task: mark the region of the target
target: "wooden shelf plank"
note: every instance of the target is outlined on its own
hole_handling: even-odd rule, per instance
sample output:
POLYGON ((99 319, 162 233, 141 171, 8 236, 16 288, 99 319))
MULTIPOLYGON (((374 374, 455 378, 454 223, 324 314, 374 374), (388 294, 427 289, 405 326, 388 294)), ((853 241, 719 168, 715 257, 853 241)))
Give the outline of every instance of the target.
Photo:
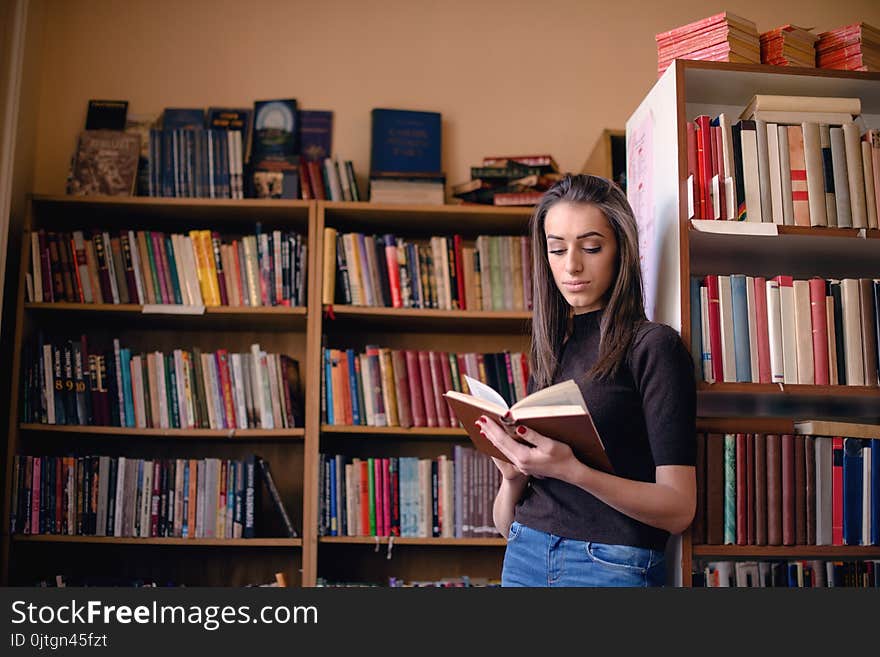
POLYGON ((792 559, 818 557, 834 559, 841 558, 880 558, 880 546, 813 546, 805 545, 783 546, 750 546, 728 545, 693 545, 693 556, 708 557, 757 558, 785 558, 792 559))
POLYGON ((108 426, 60 425, 33 423, 24 423, 19 426, 21 431, 102 436, 138 436, 174 439, 267 439, 271 440, 280 439, 293 439, 300 440, 304 438, 305 432, 304 428, 276 429, 175 429, 153 428, 127 428, 108 426))
POLYGON ((439 331, 453 329, 463 331, 494 332, 505 332, 514 331, 526 334, 530 329, 531 311, 488 311, 444 310, 333 305, 324 307, 324 328, 332 331, 336 324, 342 329, 347 329, 351 322, 357 322, 358 326, 399 331, 439 331))
POLYGON ((50 543, 69 544, 73 543, 86 544, 179 546, 194 547, 205 546, 218 547, 302 547, 302 538, 255 538, 251 539, 185 538, 156 537, 152 538, 85 536, 44 535, 17 535, 12 536, 13 542, 26 543, 50 543))
POLYGON ((744 433, 789 434, 795 433, 793 420, 789 418, 781 418, 745 416, 741 417, 697 417, 697 432, 714 433, 744 433))
MULTIPOLYGON (((507 540, 501 537, 495 538, 425 538, 393 537, 393 545, 433 546, 466 547, 501 547, 506 546, 507 540)), ((326 536, 318 538, 320 543, 335 544, 358 544, 372 546, 376 545, 387 546, 391 537, 384 536, 380 537, 367 537, 363 536, 353 537, 339 537, 326 536)))
POLYGON ((797 432, 808 435, 833 436, 873 439, 880 439, 880 423, 862 423, 821 420, 799 420, 794 422, 794 427, 797 432))
POLYGON ((735 394, 789 396, 806 396, 825 397, 832 396, 880 398, 880 388, 867 386, 783 384, 739 383, 716 383, 698 382, 697 391, 701 393, 716 394, 735 394))
POLYGON ((464 429, 444 427, 378 427, 368 426, 334 425, 323 424, 320 431, 324 434, 334 434, 368 436, 398 436, 403 438, 410 437, 416 437, 465 438, 467 435, 464 429))

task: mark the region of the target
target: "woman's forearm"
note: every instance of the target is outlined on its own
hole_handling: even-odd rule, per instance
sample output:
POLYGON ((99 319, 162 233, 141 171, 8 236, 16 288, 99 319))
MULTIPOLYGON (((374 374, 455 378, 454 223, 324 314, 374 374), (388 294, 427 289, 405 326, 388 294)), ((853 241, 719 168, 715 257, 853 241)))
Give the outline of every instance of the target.
POLYGON ((493 505, 493 518, 497 531, 506 539, 515 514, 515 507, 528 483, 529 476, 521 475, 514 478, 503 478, 493 505))

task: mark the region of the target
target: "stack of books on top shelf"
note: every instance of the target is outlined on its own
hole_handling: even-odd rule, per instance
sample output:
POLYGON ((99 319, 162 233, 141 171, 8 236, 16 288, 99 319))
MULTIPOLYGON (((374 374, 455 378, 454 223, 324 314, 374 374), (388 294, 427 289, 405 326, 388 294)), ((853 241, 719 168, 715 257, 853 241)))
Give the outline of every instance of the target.
POLYGON ((815 67, 816 61, 815 43, 818 37, 808 30, 789 24, 765 32, 760 35, 760 43, 761 63, 780 66, 815 67))
POLYGON ((441 163, 441 148, 442 128, 440 112, 431 112, 376 108, 372 110, 371 119, 370 202, 441 205, 445 204, 445 177, 441 163))
POLYGON ((761 57, 759 37, 755 23, 728 12, 723 12, 656 35, 658 55, 658 76, 659 78, 674 59, 682 59, 747 63, 761 63, 761 57))
POLYGON ((457 185, 453 187, 453 196, 463 203, 470 203, 503 206, 525 206, 538 204, 545 191, 562 176, 552 155, 539 155, 507 156, 490 156, 484 157, 480 166, 471 167, 471 180, 457 185))
POLYGON ((687 124, 688 174, 693 177, 691 216, 695 218, 774 223, 784 225, 877 228, 880 181, 880 131, 871 128, 862 134, 861 101, 856 98, 755 95, 734 124, 725 113, 713 118, 703 114, 687 124))
POLYGON ((819 34, 816 46, 816 65, 820 68, 856 71, 880 71, 880 30, 865 23, 857 23, 819 34))

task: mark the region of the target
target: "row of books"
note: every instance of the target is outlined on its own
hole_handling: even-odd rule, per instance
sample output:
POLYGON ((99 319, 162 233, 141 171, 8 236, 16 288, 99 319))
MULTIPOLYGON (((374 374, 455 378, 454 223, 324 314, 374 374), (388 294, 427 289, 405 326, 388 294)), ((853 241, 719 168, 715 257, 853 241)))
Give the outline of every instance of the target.
POLYGON ((525 397, 529 373, 527 355, 521 352, 475 353, 459 353, 419 350, 402 350, 369 345, 360 354, 353 349, 322 349, 324 370, 322 381, 322 423, 349 426, 456 427, 459 423, 442 395, 448 390, 467 391, 464 374, 492 386, 510 405, 525 397))
POLYGON ((880 367, 880 279, 821 279, 797 280, 785 275, 768 278, 735 274, 697 277, 691 279, 692 354, 706 382, 736 382, 868 386, 877 386, 880 367))
POLYGON ((244 176, 242 132, 237 130, 194 128, 179 128, 157 129, 150 129, 148 169, 149 180, 148 195, 154 197, 223 198, 244 199, 244 176))
POLYGON ((226 348, 204 353, 200 348, 142 352, 124 345, 115 337, 110 349, 96 348, 85 333, 77 339, 44 339, 42 335, 27 345, 23 358, 23 421, 35 423, 150 428, 266 429, 302 427, 304 422, 298 361, 285 355, 268 353, 253 343, 247 353, 230 353, 226 348))
POLYGON ((500 473, 488 457, 471 448, 455 445, 452 459, 443 454, 431 459, 407 456, 352 458, 337 454, 321 454, 319 461, 321 479, 320 516, 319 534, 331 536, 383 536, 459 538, 496 536, 497 532, 492 521, 492 509, 495 492, 500 484, 500 473))
POLYGON ((341 159, 337 157, 327 157, 319 161, 312 160, 301 162, 299 168, 301 188, 302 192, 301 197, 305 200, 360 201, 365 200, 359 189, 352 161, 341 159))
POLYGON ((403 308, 434 308, 448 310, 528 310, 532 305, 531 282, 532 251, 530 238, 523 236, 478 236, 473 246, 466 244, 461 235, 433 236, 426 242, 411 241, 391 235, 369 235, 358 233, 341 233, 329 226, 325 231, 327 274, 324 279, 323 300, 325 304, 340 303, 358 305, 403 308))
POLYGON ((833 113, 780 111, 756 109, 749 112, 751 116, 766 116, 768 120, 744 118, 732 125, 724 113, 714 118, 702 114, 687 124, 688 172, 692 189, 690 201, 694 218, 776 223, 782 225, 877 228, 880 199, 880 130, 867 130, 863 136, 846 111, 838 116, 839 125, 829 124, 835 118, 833 113), (805 117, 825 119, 820 123, 805 117))
POLYGON ((246 235, 224 243, 218 232, 203 230, 166 234, 160 231, 124 230, 115 232, 92 230, 88 238, 86 231, 59 232, 40 230, 31 233, 31 270, 27 275, 28 298, 32 301, 119 304, 171 304, 193 306, 302 306, 306 303, 307 241, 301 233, 277 230, 263 232, 259 223, 254 235, 246 235))
POLYGON ((845 26, 820 34, 815 45, 816 59, 816 66, 822 68, 858 71, 880 71, 880 30, 865 23, 862 22, 845 26))
POLYGON ((880 586, 880 561, 874 560, 838 561, 806 560, 768 561, 709 561, 698 571, 693 574, 693 586, 700 587, 822 588, 841 587, 875 588, 880 586))
POLYGON ((390 588, 461 588, 484 587, 501 587, 501 579, 462 575, 454 577, 449 577, 433 580, 411 580, 390 575, 386 584, 375 582, 334 581, 324 577, 317 577, 316 587, 327 588, 376 588, 386 585, 390 588))
POLYGON ((880 441, 855 438, 738 433, 734 434, 697 434, 698 504, 692 529, 694 543, 752 545, 880 545, 880 441))
POLYGON ((760 34, 760 59, 761 63, 778 66, 814 67, 816 63, 816 51, 815 44, 818 37, 810 31, 790 24, 787 24, 760 34))
POLYGON ((212 458, 194 459, 145 459, 99 455, 71 456, 42 456, 16 455, 13 466, 13 497, 11 507, 10 529, 12 533, 38 535, 99 536, 121 537, 252 538, 258 535, 257 514, 260 507, 260 480, 265 484, 290 536, 297 535, 278 494, 267 462, 254 454, 240 460, 212 458))
POLYGON ((516 156, 492 156, 484 157, 480 165, 470 168, 471 180, 453 186, 452 193, 460 202, 501 206, 535 205, 539 202, 544 193, 551 185, 562 177, 555 159, 550 155, 535 155, 516 156))

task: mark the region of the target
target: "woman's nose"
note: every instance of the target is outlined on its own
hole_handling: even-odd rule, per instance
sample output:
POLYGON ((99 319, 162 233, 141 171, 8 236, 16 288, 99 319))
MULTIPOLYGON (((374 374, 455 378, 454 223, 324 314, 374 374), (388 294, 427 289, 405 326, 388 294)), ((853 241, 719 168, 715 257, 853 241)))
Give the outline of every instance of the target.
POLYGON ((579 272, 582 267, 580 260, 575 250, 570 250, 567 255, 565 265, 567 272, 572 273, 579 272))

